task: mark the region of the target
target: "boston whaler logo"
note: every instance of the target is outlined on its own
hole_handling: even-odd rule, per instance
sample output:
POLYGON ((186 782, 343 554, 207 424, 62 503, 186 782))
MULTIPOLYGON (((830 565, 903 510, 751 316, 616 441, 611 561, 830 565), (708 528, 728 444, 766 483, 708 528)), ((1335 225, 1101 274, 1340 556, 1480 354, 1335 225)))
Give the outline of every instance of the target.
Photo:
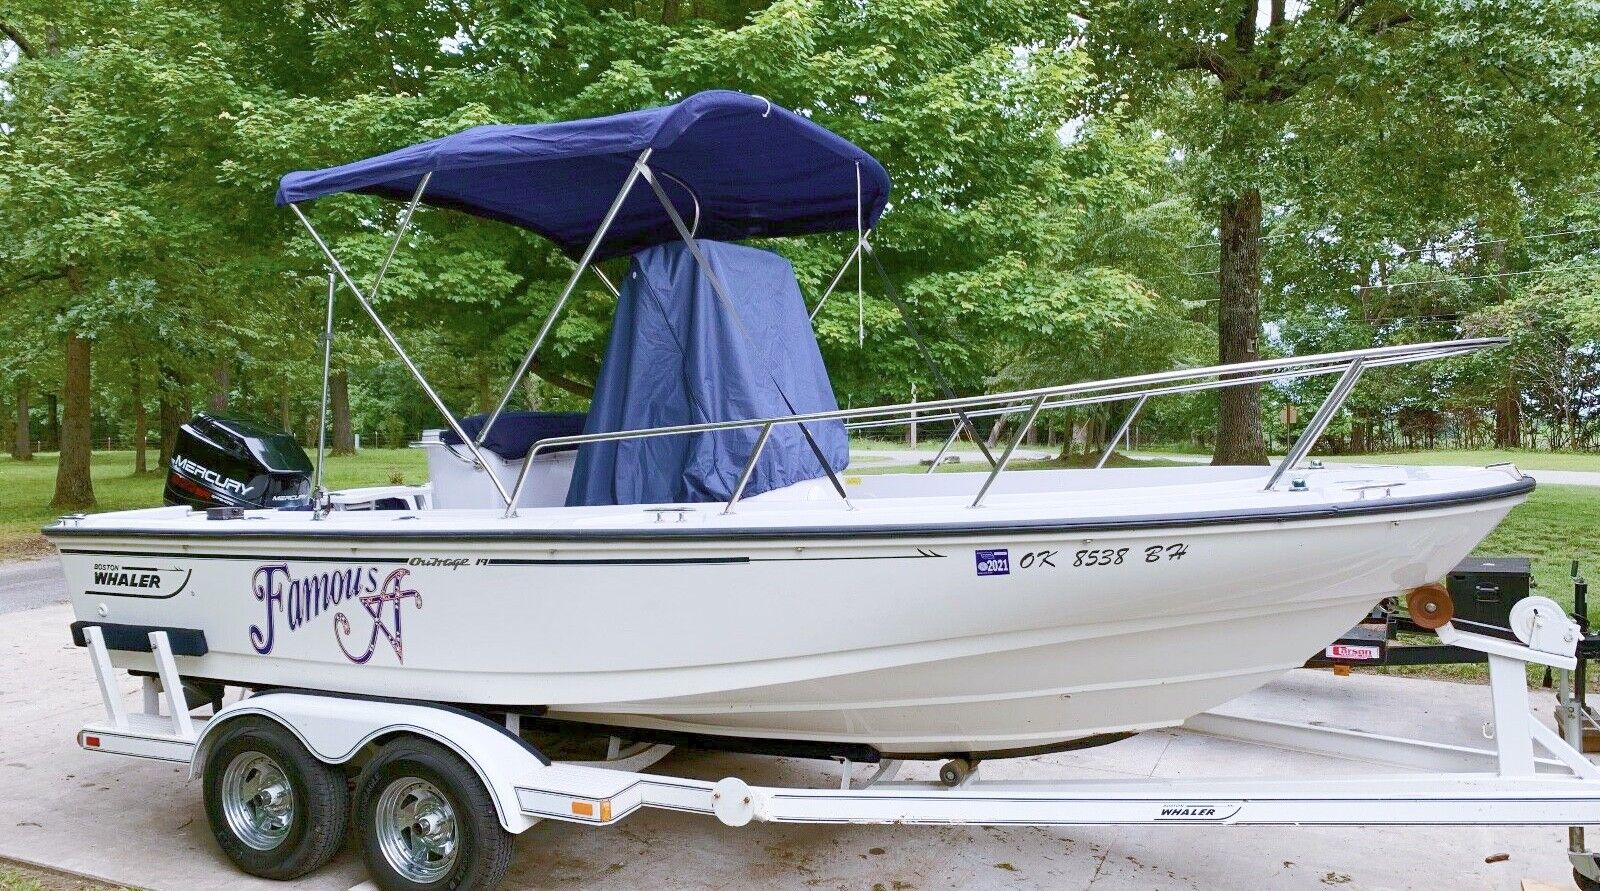
POLYGON ((423 603, 419 592, 408 587, 407 578, 412 570, 401 568, 388 570, 370 565, 295 576, 285 563, 259 565, 252 577, 253 595, 266 606, 265 623, 249 627, 250 643, 259 654, 269 654, 275 645, 280 615, 286 621, 288 632, 296 631, 324 612, 332 612, 336 644, 350 661, 362 665, 371 659, 381 638, 389 643, 398 661, 403 662, 402 615, 407 599, 419 610, 423 603), (351 614, 360 617, 352 623, 351 614))
POLYGON ((168 598, 184 590, 192 571, 181 567, 165 567, 154 565, 129 565, 106 563, 94 563, 92 576, 94 589, 90 593, 153 598, 168 598))
POLYGON ((1239 803, 1199 802, 1161 804, 1156 815, 1156 821, 1175 822, 1222 822, 1236 815, 1240 808, 1239 803))

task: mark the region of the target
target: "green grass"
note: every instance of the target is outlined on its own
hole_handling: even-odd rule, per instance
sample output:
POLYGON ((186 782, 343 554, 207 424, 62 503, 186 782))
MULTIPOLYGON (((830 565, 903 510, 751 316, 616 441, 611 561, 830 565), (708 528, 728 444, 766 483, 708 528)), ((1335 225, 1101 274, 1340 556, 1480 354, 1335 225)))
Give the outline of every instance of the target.
POLYGON ((1590 471, 1600 473, 1600 452, 1556 452, 1532 450, 1491 450, 1453 450, 1421 451, 1345 456, 1328 456, 1323 459, 1329 462, 1380 463, 1389 464, 1483 466, 1494 463, 1509 462, 1524 470, 1590 471))
POLYGON ((98 891, 120 887, 11 861, 0 859, 0 891, 98 891))
POLYGON ((1595 581, 1600 581, 1600 488, 1578 486, 1542 485, 1531 494, 1527 502, 1514 509, 1495 531, 1475 550, 1477 554, 1501 556, 1526 556, 1532 558, 1536 592, 1571 607, 1570 560, 1577 559, 1580 564, 1580 571, 1595 581))
MULTIPOLYGON (((1317 455, 1327 462, 1378 464, 1480 466, 1497 463, 1509 462, 1524 470, 1588 471, 1600 473, 1600 452, 1583 452, 1516 449, 1484 449, 1480 450, 1443 450, 1409 451, 1352 455, 1317 455)), ((1185 444, 1153 444, 1132 450, 1137 453, 1185 455, 1198 455, 1193 446, 1185 444)), ((1282 456, 1274 452, 1274 459, 1282 456)))

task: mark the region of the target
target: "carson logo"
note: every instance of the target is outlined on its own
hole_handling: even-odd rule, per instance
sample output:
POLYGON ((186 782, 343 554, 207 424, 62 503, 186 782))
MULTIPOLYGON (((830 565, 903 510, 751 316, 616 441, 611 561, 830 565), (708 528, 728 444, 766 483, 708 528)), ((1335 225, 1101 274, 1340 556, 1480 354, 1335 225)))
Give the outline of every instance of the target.
POLYGON ((1009 560, 1008 549, 975 550, 976 570, 978 576, 1009 575, 1009 560))

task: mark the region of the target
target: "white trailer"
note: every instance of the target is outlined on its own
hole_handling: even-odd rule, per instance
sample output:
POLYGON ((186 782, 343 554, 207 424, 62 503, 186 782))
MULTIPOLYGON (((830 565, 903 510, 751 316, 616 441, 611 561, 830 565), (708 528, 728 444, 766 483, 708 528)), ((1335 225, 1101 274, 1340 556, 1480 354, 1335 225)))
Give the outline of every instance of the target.
POLYGON ((613 742, 606 762, 554 762, 520 736, 518 715, 503 721, 441 705, 304 691, 263 691, 224 706, 209 718, 192 716, 165 632, 149 635, 158 671, 144 681, 143 710, 130 713, 115 682, 104 638, 96 626, 84 630, 106 707, 106 719, 84 725, 77 738, 86 749, 187 764, 202 779, 212 832, 227 855, 250 874, 286 880, 319 868, 339 850, 354 818, 370 875, 381 888, 490 887, 503 876, 511 854, 510 837, 545 819, 602 826, 618 822, 643 807, 712 815, 729 827, 764 822, 1031 825, 1551 825, 1572 827, 1569 856, 1579 888, 1600 890, 1600 864, 1584 844, 1582 826, 1600 823, 1600 771, 1570 742, 1579 734, 1577 705, 1565 694, 1566 739, 1531 715, 1525 667, 1544 665, 1566 674, 1575 668, 1580 629, 1552 600, 1533 596, 1512 613, 1518 642, 1440 627, 1441 640, 1488 655, 1494 747, 1478 749, 1322 727, 1206 713, 1185 724, 1194 733, 1399 766, 1413 772, 1312 779, 1187 779, 986 781, 965 761, 945 764, 939 782, 895 780, 896 762, 884 762, 870 779, 856 782, 846 761, 837 788, 790 788, 753 785, 733 776, 713 783, 646 772, 670 746, 613 742))

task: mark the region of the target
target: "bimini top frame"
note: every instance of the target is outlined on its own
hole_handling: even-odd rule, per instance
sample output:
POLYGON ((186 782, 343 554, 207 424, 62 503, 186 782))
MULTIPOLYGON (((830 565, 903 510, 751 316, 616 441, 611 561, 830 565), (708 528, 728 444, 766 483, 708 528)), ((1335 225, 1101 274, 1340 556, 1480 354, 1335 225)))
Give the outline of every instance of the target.
MULTIPOLYGON (((593 262, 681 237, 702 268, 707 265, 694 240, 702 234, 728 240, 856 229, 858 252, 887 203, 890 185, 886 172, 870 154, 805 118, 755 96, 710 90, 672 105, 606 117, 552 124, 483 126, 340 167, 286 174, 276 199, 295 213, 324 254, 336 279, 352 292, 451 427, 482 466, 481 447, 532 364, 584 272, 591 268, 610 292, 617 290, 593 262), (513 223, 543 235, 576 259, 576 266, 495 407, 475 438, 469 438, 372 306, 383 277, 421 202, 513 223), (386 257, 368 291, 357 285, 299 206, 302 201, 349 190, 409 199, 386 257), (633 187, 643 177, 660 209, 633 187), (619 177, 622 184, 607 204, 605 199, 619 177)), ((750 336, 725 288, 707 268, 712 287, 745 337, 750 336)), ((801 431, 842 497, 846 492, 803 423, 801 431)), ((493 484, 512 514, 516 498, 495 478, 493 484)), ((331 300, 324 341, 332 337, 331 300)))
MULTIPOLYGON (((550 438, 535 443, 511 492, 491 473, 489 477, 512 517, 534 459, 542 451, 591 443, 751 428, 761 430, 724 510, 732 513, 775 426, 798 425, 847 509, 847 492, 805 425, 843 419, 855 430, 949 419, 954 429, 930 467, 930 473, 963 429, 970 433, 992 466, 970 506, 978 508, 1043 410, 1133 400, 1133 407, 1096 465, 1101 466, 1150 396, 1185 393, 1326 374, 1340 374, 1331 392, 1265 484, 1269 491, 1310 452, 1366 369, 1459 355, 1504 343, 1504 338, 1483 338, 1386 347, 1189 369, 958 399, 938 369, 870 242, 870 234, 887 202, 889 182, 878 161, 840 137, 761 98, 720 91, 696 95, 674 106, 564 124, 483 127, 345 166, 284 176, 278 196, 307 228, 338 280, 351 292, 480 466, 483 442, 529 369, 584 272, 591 268, 613 295, 616 289, 594 262, 677 237, 684 241, 738 330, 750 337, 731 298, 695 242, 703 228, 713 237, 736 238, 856 229, 855 243, 815 308, 819 310, 853 262, 860 276, 869 257, 947 398, 935 401, 550 438), (425 202, 511 222, 544 234, 576 258, 576 266, 477 438, 470 437, 373 308, 374 299, 419 204, 425 202), (298 205, 300 201, 345 190, 394 196, 403 184, 410 189, 393 241, 368 290, 355 282, 298 205), (972 418, 1016 413, 1026 416, 997 459, 983 445, 972 418), (595 203, 596 188, 563 192, 551 178, 585 178, 621 175, 621 185, 602 209, 595 203), (568 231, 593 219, 593 232, 582 244, 568 231), (528 193, 528 180, 575 199, 528 193), (634 189, 641 178, 649 185, 658 209, 634 189), (801 180, 773 174, 785 166, 801 180), (671 159, 673 172, 660 168, 662 159, 671 159)), ((324 341, 331 341, 332 295, 324 341)))

